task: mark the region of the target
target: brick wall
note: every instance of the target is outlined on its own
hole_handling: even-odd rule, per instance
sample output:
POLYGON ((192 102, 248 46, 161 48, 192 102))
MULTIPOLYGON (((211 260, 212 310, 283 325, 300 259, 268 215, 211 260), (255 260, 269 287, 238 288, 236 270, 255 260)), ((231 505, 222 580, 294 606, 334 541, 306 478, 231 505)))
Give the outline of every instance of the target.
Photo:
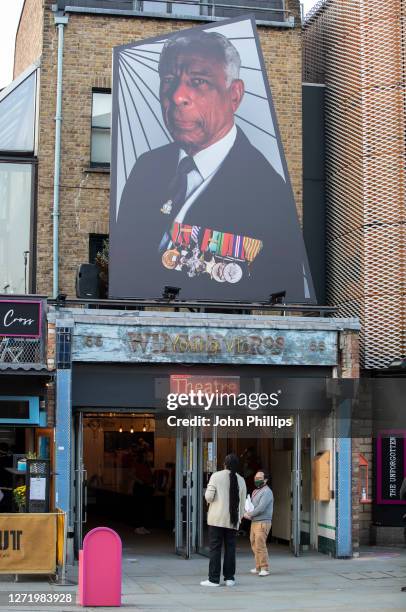
MULTIPOLYGON (((62 143, 62 166, 60 200, 60 290, 70 296, 74 295, 75 274, 78 264, 88 261, 88 233, 108 233, 109 197, 109 175, 87 171, 90 161, 91 90, 95 86, 110 87, 112 47, 139 39, 165 34, 171 31, 194 26, 193 22, 163 19, 131 18, 70 14, 68 24, 65 29, 62 143)), ((301 117, 301 36, 298 0, 291 0, 297 24, 295 29, 258 28, 265 59, 299 215, 302 208, 302 140, 301 117)), ((52 286, 52 216, 55 95, 57 41, 52 12, 45 10, 45 18, 41 81, 41 94, 39 142, 38 195, 38 258, 37 291, 50 294, 52 286)))
POLYGON ((14 79, 20 74, 29 66, 41 56, 42 48, 42 38, 43 12, 44 0, 25 0, 16 38, 14 64, 14 79))
MULTIPOLYGON (((369 544, 371 540, 370 530, 372 515, 372 504, 365 504, 361 503, 360 465, 360 453, 369 462, 368 483, 368 498, 372 496, 373 463, 372 452, 372 439, 371 435, 372 429, 371 399, 367 391, 368 383, 358 382, 362 386, 359 390, 359 403, 355 405, 357 413, 357 420, 353 423, 352 456, 352 532, 353 552, 357 553, 360 546, 369 544)), ((360 375, 359 360, 359 333, 352 331, 345 331, 340 334, 339 377, 358 380, 360 375)))

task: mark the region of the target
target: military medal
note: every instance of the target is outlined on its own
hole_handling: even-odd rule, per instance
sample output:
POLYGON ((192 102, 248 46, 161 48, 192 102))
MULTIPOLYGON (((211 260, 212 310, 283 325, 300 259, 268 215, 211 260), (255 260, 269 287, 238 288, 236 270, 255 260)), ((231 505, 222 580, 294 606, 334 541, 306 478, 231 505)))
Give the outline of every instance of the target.
POLYGON ((212 272, 212 276, 216 281, 221 283, 225 282, 225 277, 224 279, 223 273, 225 265, 223 262, 217 262, 213 267, 212 272))
MULTIPOLYGON (((250 266, 258 255, 263 247, 262 241, 254 238, 181 223, 175 221, 171 226, 169 248, 162 257, 163 266, 185 272, 190 278, 198 276, 203 273, 209 274, 212 279, 220 283, 227 282, 233 284, 239 283, 243 276, 243 269, 241 264, 246 264, 250 276, 250 266), (205 257, 206 252, 210 259, 206 262, 205 257)), ((173 202, 169 199, 163 206, 161 210, 164 214, 170 214, 173 202)))
POLYGON ((205 269, 206 273, 212 275, 213 268, 216 263, 216 261, 214 257, 212 257, 210 261, 205 262, 205 269))
POLYGON ((176 268, 177 265, 179 260, 180 255, 178 251, 175 249, 172 249, 165 251, 162 256, 162 264, 168 269, 172 269, 176 268))
POLYGON ((224 266, 223 276, 226 281, 233 284, 239 282, 243 276, 243 272, 241 266, 235 262, 231 262, 224 266))
POLYGON ((169 215, 171 213, 173 204, 172 200, 167 200, 163 205, 160 210, 163 214, 169 215))

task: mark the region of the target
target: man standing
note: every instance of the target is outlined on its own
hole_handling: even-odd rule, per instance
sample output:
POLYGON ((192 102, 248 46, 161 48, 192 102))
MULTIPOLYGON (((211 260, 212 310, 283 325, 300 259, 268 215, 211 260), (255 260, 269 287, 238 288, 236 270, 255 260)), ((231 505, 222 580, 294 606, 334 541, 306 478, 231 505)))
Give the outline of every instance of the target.
POLYGON ((288 300, 303 301, 304 295, 303 267, 305 259, 295 207, 288 185, 235 123, 235 115, 244 97, 244 83, 240 76, 240 56, 233 44, 222 33, 199 30, 170 37, 163 47, 158 66, 160 82, 159 96, 164 124, 174 142, 140 155, 131 172, 122 195, 117 220, 111 224, 111 263, 110 296, 161 296, 164 286, 176 283, 182 290, 181 297, 235 299, 260 297, 266 280, 266 292, 286 290, 288 300))
POLYGON ((224 469, 213 474, 210 479, 205 494, 205 498, 209 505, 207 517, 207 523, 209 527, 210 548, 209 575, 208 579, 200 582, 200 586, 211 587, 216 587, 220 585, 222 547, 224 547, 223 572, 225 586, 231 587, 235 585, 236 560, 236 536, 244 510, 246 494, 246 486, 244 480, 237 472, 239 461, 236 454, 232 453, 226 456, 224 463, 224 469))
POLYGON ((262 577, 270 575, 269 566, 269 559, 267 547, 267 538, 272 525, 273 509, 274 501, 273 492, 267 484, 267 480, 263 471, 258 471, 255 475, 255 489, 252 494, 251 499, 254 508, 251 512, 244 514, 245 518, 251 520, 250 540, 255 559, 255 567, 250 572, 256 574, 262 577))

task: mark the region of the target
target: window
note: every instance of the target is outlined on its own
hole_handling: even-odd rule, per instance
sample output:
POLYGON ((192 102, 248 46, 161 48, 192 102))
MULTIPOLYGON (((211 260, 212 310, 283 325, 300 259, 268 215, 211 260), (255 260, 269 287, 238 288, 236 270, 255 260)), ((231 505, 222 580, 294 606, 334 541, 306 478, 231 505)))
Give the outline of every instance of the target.
POLYGON ((176 2, 168 2, 164 0, 58 0, 59 10, 63 10, 67 6, 71 5, 88 9, 99 10, 108 9, 115 11, 130 11, 143 12, 149 15, 162 14, 176 18, 176 16, 192 17, 201 15, 210 17, 215 16, 231 17, 254 14, 256 19, 267 22, 285 22, 289 11, 285 11, 285 0, 216 0, 212 2, 195 0, 176 0, 176 2))
POLYGON ((32 185, 33 169, 32 164, 25 163, 0 163, 0 293, 28 293, 30 289, 30 272, 32 272, 33 254, 31 236, 31 217, 32 185))
POLYGON ((109 167, 111 155, 110 147, 111 123, 111 91, 106 91, 94 90, 92 93, 92 111, 91 134, 91 154, 90 158, 92 167, 109 167))
POLYGON ((0 150, 10 152, 33 153, 34 149, 36 81, 36 72, 32 72, 23 82, 18 83, 18 79, 11 84, 12 89, 6 88, 0 95, 0 150))
POLYGON ((105 242, 108 238, 108 234, 89 234, 89 263, 96 264, 96 258, 97 254, 103 250, 105 242))

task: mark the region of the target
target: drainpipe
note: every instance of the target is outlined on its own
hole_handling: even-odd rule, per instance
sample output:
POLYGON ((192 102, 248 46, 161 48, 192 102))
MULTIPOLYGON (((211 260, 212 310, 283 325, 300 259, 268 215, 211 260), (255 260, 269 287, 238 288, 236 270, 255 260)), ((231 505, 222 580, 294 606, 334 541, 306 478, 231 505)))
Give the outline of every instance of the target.
POLYGON ((54 18, 58 33, 57 75, 57 90, 56 105, 55 128, 55 145, 54 168, 54 181, 53 210, 52 214, 53 220, 53 297, 56 298, 59 293, 59 215, 60 170, 61 160, 61 139, 62 117, 62 94, 63 72, 64 27, 68 22, 68 17, 57 13, 54 18))

